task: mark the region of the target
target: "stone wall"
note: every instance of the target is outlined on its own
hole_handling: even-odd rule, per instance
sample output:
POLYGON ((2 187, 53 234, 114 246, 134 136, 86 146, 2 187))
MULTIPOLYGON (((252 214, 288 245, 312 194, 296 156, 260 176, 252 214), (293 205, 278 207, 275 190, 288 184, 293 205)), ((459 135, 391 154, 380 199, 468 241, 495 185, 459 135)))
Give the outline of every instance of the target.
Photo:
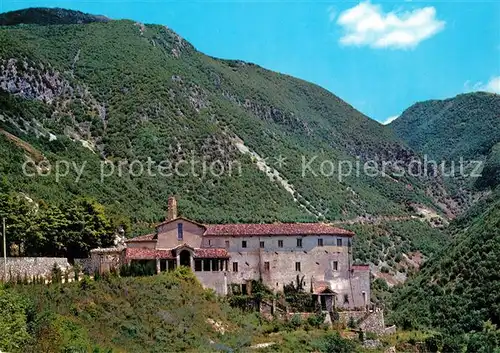
POLYGON ((385 323, 383 310, 379 309, 375 309, 374 311, 347 311, 339 312, 339 321, 346 326, 352 317, 358 325, 359 329, 365 332, 369 332, 379 334, 377 335, 382 335, 394 333, 396 330, 396 326, 385 327, 385 323))
POLYGON ((195 272, 196 277, 205 288, 210 288, 220 295, 228 295, 228 283, 229 285, 228 277, 229 273, 225 271, 221 271, 219 272, 195 272))
POLYGON ((384 318, 383 310, 375 310, 368 315, 359 325, 359 328, 365 332, 369 332, 374 333, 381 335, 385 334, 385 330, 386 330, 384 318))
POLYGON ((0 260, 0 281, 7 281, 11 279, 22 278, 26 277, 30 278, 37 276, 49 277, 54 266, 56 263, 63 272, 71 267, 66 258, 35 257, 7 257, 7 278, 4 278, 4 261, 2 257, 0 260))
POLYGON ((90 257, 88 258, 74 259, 75 266, 79 266, 81 270, 84 274, 92 274, 95 272, 96 268, 95 269, 96 266, 90 257))
POLYGON ((349 324, 350 318, 352 318, 357 322, 361 321, 363 318, 367 316, 367 312, 365 311, 341 311, 337 314, 339 314, 339 322, 345 325, 349 324))
POLYGON ((124 247, 118 246, 120 247, 108 248, 99 248, 91 250, 90 260, 87 260, 83 263, 86 267, 84 272, 88 274, 92 274, 96 272, 103 273, 109 272, 114 269, 118 270, 125 262, 124 259, 124 247))

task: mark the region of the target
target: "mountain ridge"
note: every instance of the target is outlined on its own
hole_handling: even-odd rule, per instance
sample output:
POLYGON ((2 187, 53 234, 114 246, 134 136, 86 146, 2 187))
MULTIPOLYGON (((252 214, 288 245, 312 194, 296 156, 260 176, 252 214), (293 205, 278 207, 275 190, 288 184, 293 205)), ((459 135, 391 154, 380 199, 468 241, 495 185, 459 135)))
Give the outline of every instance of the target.
POLYGON ((35 7, 25 9, 7 12, 0 14, 0 26, 10 26, 26 24, 48 25, 63 24, 82 24, 96 22, 106 22, 112 20, 102 15, 92 15, 79 11, 60 8, 51 8, 35 7))
MULTIPOLYGON (((39 121, 46 132, 56 136, 62 134, 81 141, 103 157, 112 159, 142 157, 152 153, 150 149, 137 153, 143 141, 137 141, 137 134, 125 136, 120 129, 127 124, 148 139, 161 142, 165 138, 158 135, 158 115, 184 125, 195 135, 193 127, 204 119, 217 133, 216 141, 233 156, 238 154, 230 140, 239 139, 251 150, 265 158, 274 155, 277 150, 291 150, 284 157, 293 161, 294 168, 279 171, 305 199, 301 204, 305 205, 321 196, 309 195, 311 190, 297 173, 300 160, 297 155, 312 156, 311 151, 323 151, 323 159, 341 160, 346 157, 353 161, 355 155, 365 159, 410 159, 412 154, 392 132, 357 111, 351 106, 322 88, 239 61, 212 59, 197 52, 190 44, 164 26, 144 25, 125 20, 104 23, 91 23, 83 25, 45 26, 40 27, 20 26, 4 28, 2 39, 18 41, 31 40, 24 36, 29 32, 34 34, 41 46, 34 52, 21 42, 14 51, 1 53, 6 69, 2 86, 9 94, 33 101, 43 101, 51 116, 39 121), (126 72, 104 75, 96 75, 99 66, 94 59, 95 53, 99 53, 101 62, 106 62, 105 69, 122 66, 124 61, 130 64, 126 72), (119 38, 126 42, 110 56, 106 47, 100 46, 99 37, 119 38), (77 35, 72 37, 64 34, 63 26, 72 26, 77 35), (18 76, 22 66, 28 66, 28 78, 18 76), (228 119, 228 114, 242 116, 240 120, 228 119), (63 115, 74 121, 61 124, 63 115), (52 81, 51 88, 44 83, 45 76, 52 81), (38 59, 21 62, 25 55, 38 59), (60 42, 61 35, 67 43, 63 45, 53 45, 60 42), (147 59, 139 58, 141 51, 147 54, 147 59), (171 82, 157 80, 158 75, 171 82), (366 130, 376 130, 375 134, 367 134, 366 130), (95 41, 83 39, 82 33, 95 41), (82 97, 75 100, 73 94, 78 94, 82 97), (157 71, 157 77, 152 77, 150 73, 157 71), (43 66, 46 59, 51 66, 43 66), (121 107, 116 105, 117 99, 122 103, 121 107), (14 30, 15 37, 7 35, 14 30), (158 71, 162 66, 168 69, 158 71)), ((324 177, 320 182, 324 191, 327 185, 338 190, 340 185, 324 177)), ((25 123, 9 116, 10 130, 25 123)), ((405 189, 392 182, 387 181, 396 192, 405 193, 405 189)), ((329 218, 342 212, 337 203, 329 218)), ((201 148, 189 141, 187 150, 201 148)), ((156 154, 161 154, 159 147, 152 147, 156 154)), ((168 146, 178 145, 174 138, 168 146)), ((319 209, 317 202, 313 202, 313 207, 319 209)), ((426 197, 422 190, 422 203, 426 197)), ((378 180, 369 183, 379 184, 378 180)))

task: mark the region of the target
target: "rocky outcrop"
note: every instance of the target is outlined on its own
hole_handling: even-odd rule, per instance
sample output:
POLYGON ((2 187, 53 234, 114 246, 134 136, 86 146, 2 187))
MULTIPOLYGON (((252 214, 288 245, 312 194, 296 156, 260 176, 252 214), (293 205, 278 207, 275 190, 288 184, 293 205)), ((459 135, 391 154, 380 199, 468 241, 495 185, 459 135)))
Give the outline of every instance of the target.
MULTIPOLYGON (((8 116, 3 118, 25 133, 33 132, 37 137, 44 136, 50 139, 50 135, 59 134, 65 134, 75 140, 83 141, 90 146, 100 146, 101 136, 92 132, 105 130, 107 125, 106 107, 95 99, 86 87, 72 82, 72 72, 65 74, 58 71, 46 64, 25 59, 17 59, 12 58, 0 60, 0 89, 15 96, 23 99, 40 101, 49 105, 48 116, 37 116, 37 121, 27 121, 23 116, 8 116)), ((74 61, 80 55, 77 51, 74 61)))
POLYGON ((71 96, 74 90, 66 80, 57 72, 50 67, 46 67, 41 63, 36 64, 27 60, 20 61, 12 58, 2 60, 0 66, 0 88, 7 92, 21 97, 27 99, 36 99, 48 103, 52 103, 54 99, 64 95, 71 96))

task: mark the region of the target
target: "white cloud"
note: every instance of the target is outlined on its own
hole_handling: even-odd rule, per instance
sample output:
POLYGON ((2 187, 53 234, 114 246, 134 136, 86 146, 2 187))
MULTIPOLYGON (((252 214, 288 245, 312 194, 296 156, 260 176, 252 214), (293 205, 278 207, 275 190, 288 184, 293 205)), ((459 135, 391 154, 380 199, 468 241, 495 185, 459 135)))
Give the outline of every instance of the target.
POLYGON ((340 39, 340 43, 345 45, 368 46, 374 48, 394 48, 398 49, 413 48, 417 46, 420 42, 434 35, 442 30, 445 26, 445 22, 436 18, 436 11, 434 7, 425 7, 403 12, 391 12, 385 13, 380 5, 373 4, 369 1, 364 1, 349 9, 342 12, 338 17, 337 22, 344 30, 344 34, 340 39))
POLYGON ((397 114, 396 116, 392 116, 386 119, 385 121, 381 122, 381 124, 386 125, 390 124, 392 122, 398 118, 399 117, 397 114))
POLYGON ((474 91, 484 91, 493 93, 500 94, 500 76, 495 76, 497 77, 493 77, 486 83, 481 82, 477 82, 473 84, 469 81, 465 81, 464 87, 465 91, 469 92, 474 91))

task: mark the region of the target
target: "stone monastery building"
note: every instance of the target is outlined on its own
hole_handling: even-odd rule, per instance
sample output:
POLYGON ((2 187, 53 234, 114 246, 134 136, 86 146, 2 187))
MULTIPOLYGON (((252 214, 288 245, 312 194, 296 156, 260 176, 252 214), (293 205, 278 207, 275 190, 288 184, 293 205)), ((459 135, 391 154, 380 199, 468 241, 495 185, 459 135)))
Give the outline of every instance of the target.
POLYGON ((156 226, 156 233, 136 237, 125 241, 125 248, 95 249, 91 252, 92 262, 101 271, 110 269, 109 259, 115 255, 120 264, 136 262, 155 265, 157 272, 168 271, 180 266, 189 266, 203 285, 225 295, 237 284, 245 292, 250 281, 259 279, 270 289, 278 292, 283 290, 284 285, 297 282, 297 277, 303 280, 305 290, 312 289, 313 293, 319 296, 323 294, 333 296, 336 307, 363 309, 369 305, 370 291, 370 274, 368 265, 352 265, 352 244, 354 232, 320 223, 233 224, 204 225, 177 215, 176 198, 170 198, 167 219, 156 226))

